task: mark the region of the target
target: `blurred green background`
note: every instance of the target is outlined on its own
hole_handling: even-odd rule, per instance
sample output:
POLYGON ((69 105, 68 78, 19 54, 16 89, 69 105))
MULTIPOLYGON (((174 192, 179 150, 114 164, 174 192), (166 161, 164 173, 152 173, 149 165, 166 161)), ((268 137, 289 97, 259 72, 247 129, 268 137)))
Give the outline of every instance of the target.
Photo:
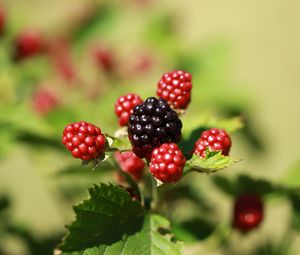
MULTIPOLYGON (((300 184, 299 164, 300 154, 298 147, 300 139, 300 103, 298 99, 300 92, 300 63, 299 2, 295 0, 238 1, 144 0, 102 1, 70 0, 65 1, 19 0, 5 0, 0 2, 6 12, 6 30, 0 41, 0 193, 10 201, 9 213, 1 221, 0 226, 9 221, 12 226, 0 230, 0 247, 6 255, 47 254, 60 240, 64 227, 74 217, 70 206, 86 196, 86 188, 93 183, 112 179, 110 173, 89 172, 85 169, 78 169, 81 163, 73 160, 60 144, 61 131, 66 123, 83 119, 99 125, 106 133, 118 127, 113 107, 116 98, 122 94, 133 91, 141 94, 144 98, 148 95, 154 95, 157 81, 164 72, 179 68, 193 73, 193 97, 190 110, 186 117, 200 123, 211 116, 222 118, 241 115, 247 127, 234 135, 232 156, 244 159, 240 164, 220 174, 233 178, 242 173, 255 177, 264 178, 272 182, 289 186, 300 184), (66 41, 67 54, 76 77, 70 81, 61 76, 48 57, 43 55, 17 63, 11 60, 15 37, 24 29, 36 29, 46 40, 55 41, 61 38, 66 41), (38 114, 32 107, 33 95, 41 86, 54 91, 60 102, 59 106, 45 115, 38 114), (113 69, 108 71, 93 60, 93 49, 99 46, 113 55, 113 69)), ((289 202, 279 197, 267 204, 265 221, 259 230, 246 236, 236 235, 232 237, 236 254, 251 254, 252 248, 269 240, 279 244, 289 230, 292 214, 289 202)), ((221 222, 230 221, 232 200, 214 188, 208 177, 201 175, 191 182, 199 184, 201 192, 216 206, 221 222)), ((184 254, 200 254, 199 249, 208 254, 225 254, 217 247, 208 250, 205 242, 188 245, 184 254)), ((297 251, 298 235, 293 237, 293 249, 297 251)), ((54 52, 59 52, 59 46, 54 46, 54 52)))

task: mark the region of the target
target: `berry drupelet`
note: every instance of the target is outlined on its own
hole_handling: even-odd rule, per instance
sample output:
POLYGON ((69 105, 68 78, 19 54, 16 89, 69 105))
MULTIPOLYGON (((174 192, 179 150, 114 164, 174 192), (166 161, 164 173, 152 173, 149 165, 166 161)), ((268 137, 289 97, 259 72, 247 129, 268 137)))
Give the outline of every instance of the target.
POLYGON ((256 195, 252 194, 245 194, 239 197, 238 197, 236 201, 235 200, 233 219, 233 225, 234 227, 242 232, 247 232, 250 230, 255 228, 262 222, 263 218, 264 211, 263 210, 263 203, 260 197, 256 195))
POLYGON ((157 148, 153 150, 150 164, 149 169, 152 174, 155 178, 160 180, 160 181, 169 183, 176 182, 181 179, 184 165, 186 160, 183 154, 175 143, 166 143, 157 148))
POLYGON ((231 140, 229 135, 226 131, 222 129, 212 128, 212 129, 204 131, 196 142, 194 148, 194 153, 200 156, 201 157, 205 157, 206 155, 206 149, 208 149, 211 151, 222 151, 222 154, 226 156, 228 155, 231 147, 231 140))
POLYGON ((122 170, 130 175, 137 181, 141 180, 142 176, 143 176, 144 172, 143 172, 145 165, 144 161, 139 158, 131 151, 127 151, 125 152, 116 152, 114 156, 120 166, 120 167, 122 170))
POLYGON ((190 73, 179 70, 180 71, 175 71, 163 74, 161 78, 158 83, 157 90, 157 95, 162 98, 163 98, 175 109, 186 109, 191 99, 191 93, 192 85, 191 81, 192 77, 190 73))
POLYGON ((131 93, 129 93, 129 94, 121 96, 118 98, 115 104, 115 112, 116 114, 119 118, 119 124, 120 126, 124 126, 128 125, 128 122, 130 114, 132 114, 133 110, 134 107, 143 102, 139 95, 131 93))
POLYGON ((164 143, 177 143, 181 140, 181 135, 182 123, 178 116, 176 112, 172 110, 168 103, 163 99, 158 99, 154 97, 149 97, 141 104, 137 105, 134 109, 132 114, 130 115, 128 129, 128 135, 133 147, 133 151, 137 156, 141 158, 145 157, 150 160, 152 151, 159 146, 164 143))
POLYGON ((105 141, 106 141, 105 137, 102 133, 100 128, 93 125, 93 124, 83 121, 79 121, 81 122, 77 122, 70 124, 68 124, 63 131, 62 142, 67 149, 72 153, 73 157, 82 159, 83 160, 91 160, 96 158, 103 153, 105 146, 105 141))

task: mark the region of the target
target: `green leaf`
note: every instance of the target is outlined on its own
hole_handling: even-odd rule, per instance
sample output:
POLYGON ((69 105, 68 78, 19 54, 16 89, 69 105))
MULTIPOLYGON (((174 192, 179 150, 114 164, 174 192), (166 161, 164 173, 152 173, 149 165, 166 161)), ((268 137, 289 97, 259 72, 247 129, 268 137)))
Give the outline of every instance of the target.
POLYGON ((203 218, 196 218, 173 225, 173 231, 175 235, 176 239, 191 243, 206 239, 207 238, 212 234, 215 229, 216 226, 212 222, 207 219, 203 218))
POLYGON ((122 136, 117 138, 118 137, 111 136, 107 134, 105 135, 108 143, 109 148, 106 150, 111 151, 127 151, 132 149, 132 147, 127 135, 126 136, 122 136))
POLYGON ((212 179, 213 183, 221 190, 225 193, 229 195, 235 197, 247 193, 253 193, 261 195, 261 196, 265 195, 276 194, 274 193, 281 194, 286 194, 286 189, 280 185, 274 184, 266 180, 258 179, 242 174, 237 177, 233 180, 227 178, 222 176, 214 176, 212 179))
POLYGON ((296 188, 296 187, 300 188, 300 160, 295 164, 288 170, 286 175, 283 179, 282 182, 289 187, 296 188))
POLYGON ((90 198, 73 208, 76 214, 76 219, 68 228, 69 232, 61 245, 62 252, 81 252, 91 247, 103 245, 109 245, 120 240, 124 236, 132 234, 141 229, 144 215, 144 211, 141 205, 137 202, 132 200, 128 193, 123 189, 121 187, 110 184, 101 184, 89 189, 90 198))
POLYGON ((193 153, 193 157, 189 160, 186 163, 185 173, 192 171, 202 172, 207 173, 216 172, 230 166, 235 163, 239 160, 235 160, 228 156, 223 156, 221 151, 213 152, 207 150, 206 153, 207 154, 205 158, 201 158, 201 157, 193 153))
POLYGON ((63 255, 120 255, 118 254, 127 255, 180 255, 181 253, 182 243, 174 241, 171 233, 170 232, 170 225, 169 221, 160 215, 150 214, 145 217, 144 220, 143 227, 140 232, 134 234, 126 237, 110 246, 104 245, 93 247, 79 253, 63 253, 63 255))

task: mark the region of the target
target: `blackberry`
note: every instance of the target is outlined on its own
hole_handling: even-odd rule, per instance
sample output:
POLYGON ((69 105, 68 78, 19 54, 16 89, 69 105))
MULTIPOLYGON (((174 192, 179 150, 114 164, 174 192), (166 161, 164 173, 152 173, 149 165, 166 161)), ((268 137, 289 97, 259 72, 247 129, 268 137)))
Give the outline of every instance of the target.
POLYGON ((72 153, 73 157, 82 159, 83 160, 91 160, 96 158, 103 153, 105 148, 105 144, 106 138, 102 133, 100 128, 90 123, 83 121, 79 121, 81 122, 77 122, 70 124, 68 124, 63 131, 62 142, 67 149, 72 153))
POLYGON ((144 170, 145 165, 144 161, 139 158, 131 151, 127 151, 123 152, 116 152, 115 154, 115 158, 118 163, 123 171, 127 173, 133 177, 136 181, 140 181, 143 176, 144 172, 143 170, 144 170))
POLYGON ((259 226, 261 223, 263 219, 264 213, 263 202, 260 197, 255 194, 246 194, 239 196, 236 200, 234 206, 233 221, 233 225, 234 227, 242 232, 247 232, 259 226))
POLYGON ((194 146, 194 153, 199 155, 201 157, 205 157, 206 155, 206 151, 207 147, 210 151, 222 151, 222 155, 228 156, 232 144, 231 139, 229 135, 226 131, 222 129, 213 128, 203 132, 200 137, 196 142, 194 146))
POLYGON ((2 35, 5 29, 6 17, 4 8, 1 6, 0 7, 0 36, 2 35))
POLYGON ((143 103, 136 106, 133 111, 129 118, 128 135, 133 147, 133 151, 137 156, 141 158, 145 157, 150 160, 152 151, 159 146, 164 143, 177 143, 180 141, 181 137, 182 122, 178 117, 177 113, 171 109, 170 105, 165 100, 161 98, 149 97, 143 103))
POLYGON ((41 35, 36 31, 32 30, 27 30, 25 31, 24 31, 18 36, 16 40, 15 45, 14 59, 18 61, 19 60, 25 59, 40 54, 42 51, 44 46, 43 43, 43 39, 41 35))
POLYGON ((192 80, 192 76, 190 73, 180 70, 177 70, 163 74, 161 78, 158 83, 157 90, 157 95, 162 98, 166 99, 171 106, 175 109, 186 109, 191 101, 192 80))
POLYGON ((139 95, 131 93, 124 95, 119 97, 116 102, 115 105, 115 112, 116 114, 119 118, 119 124, 120 126, 124 126, 128 125, 128 120, 130 115, 133 111, 133 108, 137 105, 142 103, 143 101, 140 97, 139 95))
POLYGON ((149 171, 151 172, 153 176, 163 182, 174 183, 180 180, 182 176, 183 170, 184 165, 186 160, 184 156, 176 144, 173 143, 169 144, 164 144, 157 148, 153 150, 151 160, 149 167, 149 171))

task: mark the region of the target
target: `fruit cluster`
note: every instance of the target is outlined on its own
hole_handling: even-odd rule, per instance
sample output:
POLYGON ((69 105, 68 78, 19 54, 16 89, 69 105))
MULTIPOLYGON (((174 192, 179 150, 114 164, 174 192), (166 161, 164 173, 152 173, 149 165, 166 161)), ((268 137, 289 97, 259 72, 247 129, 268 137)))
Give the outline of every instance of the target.
MULTIPOLYGON (((132 146, 132 151, 122 152, 116 152, 115 158, 119 165, 121 170, 128 173, 137 181, 141 179, 145 165, 143 158, 147 160, 149 164, 149 171, 155 178, 163 182, 174 183, 181 179, 186 160, 178 145, 182 136, 182 123, 176 110, 178 109, 182 110, 187 108, 191 100, 192 78, 191 74, 182 70, 178 70, 164 74, 158 83, 157 92, 158 98, 154 97, 150 97, 143 101, 139 95, 131 93, 120 96, 115 103, 115 112, 119 120, 119 125, 127 127, 128 137, 132 146)), ((104 152, 105 138, 100 129, 91 124, 84 122, 78 122, 67 126, 64 131, 63 138, 63 142, 67 149, 71 151, 73 156, 85 160, 91 160, 97 158, 104 152)), ((228 155, 231 147, 231 140, 229 135, 223 129, 212 128, 212 129, 204 131, 196 142, 194 148, 194 153, 205 158, 207 150, 214 151, 221 151, 223 155, 228 155)))

